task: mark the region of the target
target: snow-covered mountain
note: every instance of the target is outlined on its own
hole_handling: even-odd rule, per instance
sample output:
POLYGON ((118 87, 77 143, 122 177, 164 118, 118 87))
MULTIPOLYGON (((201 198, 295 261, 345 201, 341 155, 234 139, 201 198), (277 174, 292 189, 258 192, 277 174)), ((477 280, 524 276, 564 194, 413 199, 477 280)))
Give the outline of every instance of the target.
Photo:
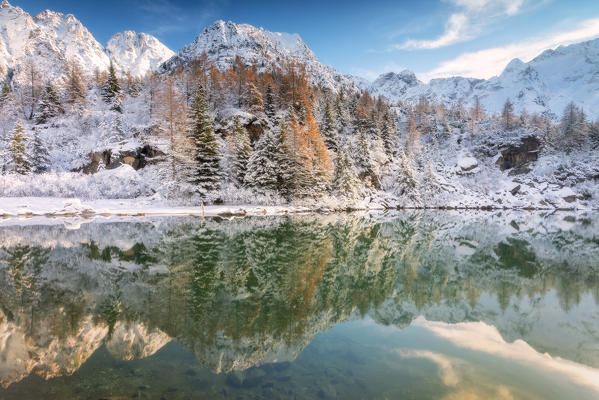
POLYGON ((0 6, 0 79, 8 78, 20 82, 25 81, 28 60, 32 62, 40 79, 44 81, 57 79, 64 73, 67 61, 77 63, 85 74, 90 75, 96 70, 107 70, 111 58, 120 72, 130 71, 135 76, 141 76, 151 68, 155 68, 162 62, 174 54, 155 38, 146 34, 136 34, 132 32, 125 32, 115 35, 109 42, 106 49, 102 46, 79 20, 72 15, 59 13, 47 10, 33 17, 19 7, 11 5, 8 1, 4 0, 0 6))
POLYGON ((240 24, 219 20, 202 31, 198 37, 161 66, 161 72, 170 72, 180 66, 185 67, 190 61, 201 58, 203 54, 221 70, 229 69, 238 55, 246 65, 256 66, 261 71, 283 66, 287 62, 298 62, 305 65, 309 79, 312 83, 334 91, 341 86, 352 88, 357 88, 352 80, 340 73, 333 68, 322 64, 297 34, 272 32, 246 24, 240 24))
POLYGON ((500 112, 507 97, 513 102, 517 112, 525 109, 530 113, 549 113, 559 117, 567 104, 572 101, 584 109, 587 114, 594 118, 599 117, 599 38, 590 41, 559 47, 554 50, 547 50, 526 64, 518 59, 512 60, 500 75, 487 80, 457 77, 434 79, 427 84, 419 81, 411 71, 403 71, 399 73, 387 73, 380 76, 366 88, 373 95, 384 96, 393 101, 417 102, 421 96, 434 100, 450 104, 460 100, 467 105, 471 105, 477 95, 487 112, 500 112))
POLYGON ((172 57, 175 53, 164 45, 156 38, 150 35, 143 33, 138 33, 131 31, 126 31, 115 34, 111 37, 106 46, 106 52, 117 68, 119 73, 124 74, 129 71, 134 77, 140 77, 150 70, 155 70, 164 62, 172 57))

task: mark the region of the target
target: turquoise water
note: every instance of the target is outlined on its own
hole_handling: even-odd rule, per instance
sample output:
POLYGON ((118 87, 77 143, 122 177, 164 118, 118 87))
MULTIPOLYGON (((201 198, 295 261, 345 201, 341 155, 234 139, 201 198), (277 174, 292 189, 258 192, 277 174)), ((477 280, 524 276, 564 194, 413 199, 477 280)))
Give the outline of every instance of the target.
POLYGON ((194 399, 198 398, 365 399, 599 399, 599 215, 550 213, 405 212, 398 213, 246 218, 234 220, 185 218, 110 219, 81 223, 74 221, 4 221, 0 228, 0 399, 194 399))

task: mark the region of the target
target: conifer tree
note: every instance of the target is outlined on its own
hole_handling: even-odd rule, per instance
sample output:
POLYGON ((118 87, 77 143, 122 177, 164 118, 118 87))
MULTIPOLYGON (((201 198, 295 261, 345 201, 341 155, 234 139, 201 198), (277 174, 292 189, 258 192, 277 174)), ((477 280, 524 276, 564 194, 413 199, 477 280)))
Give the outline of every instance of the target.
POLYGON ((44 91, 37 115, 36 122, 38 124, 42 124, 47 122, 51 119, 59 115, 64 113, 64 109, 61 103, 59 95, 55 89, 52 85, 47 85, 44 91))
POLYGON ((509 98, 508 98, 504 104, 501 116, 504 128, 504 129, 508 130, 512 128, 514 115, 513 117, 514 109, 514 107, 509 98))
POLYGON ((350 198, 354 198, 358 195, 359 182, 357 172, 345 150, 339 149, 335 158, 335 166, 331 186, 332 190, 334 194, 350 198))
POLYGON ((27 152, 26 147, 27 141, 21 121, 17 120, 15 127, 11 134, 9 146, 10 156, 11 156, 12 172, 24 175, 31 173, 31 166, 29 154, 27 152))
POLYGON ((122 112, 122 91, 120 87, 112 61, 111 61, 108 73, 108 76, 102 88, 102 95, 105 102, 111 105, 111 109, 118 112, 122 112))
POLYGON ((339 139, 336 127, 337 123, 335 119, 333 108, 329 99, 327 98, 325 102, 325 106, 322 125, 321 132, 324 137, 325 143, 328 149, 335 152, 339 150, 339 139))
POLYGON ((248 163, 252 153, 252 149, 248 133, 244 126, 241 123, 239 116, 234 116, 233 129, 234 150, 232 170, 233 168, 233 176, 239 185, 244 185, 245 181, 245 177, 248 169, 248 163))
POLYGON ((405 152, 400 151, 398 156, 395 187, 395 191, 396 195, 415 201, 419 201, 420 196, 417 189, 417 181, 415 172, 411 160, 405 152))
POLYGON ((31 165, 34 173, 40 173, 47 172, 49 168, 50 163, 50 159, 48 151, 45 145, 42 141, 37 130, 34 130, 34 135, 32 144, 31 165))
POLYGON ((395 138, 396 134, 395 123, 391 114, 388 110, 384 115, 382 123, 381 136, 386 154, 389 159, 392 159, 394 154, 395 148, 395 138))
POLYGON ((65 87, 67 103, 72 104, 79 104, 85 101, 88 90, 83 77, 81 71, 79 67, 76 63, 70 63, 67 73, 67 77, 65 87))
POLYGON ((271 85, 269 84, 267 87, 265 95, 264 107, 264 111, 266 115, 271 122, 275 116, 276 112, 276 107, 274 95, 273 90, 271 85))
POLYGON ((209 191, 218 189, 220 183, 221 173, 219 165, 220 159, 219 145, 216 137, 214 131, 212 119, 209 113, 205 92, 203 86, 199 85, 196 91, 195 97, 190 109, 190 123, 189 136, 193 143, 194 147, 194 170, 193 183, 195 183, 200 194, 204 195, 209 191))
POLYGON ((283 122, 278 131, 272 130, 268 130, 260 140, 255 144, 255 150, 249 158, 247 172, 245 176, 245 181, 248 186, 261 190, 276 192, 280 192, 285 185, 281 161, 284 159, 283 138, 286 128, 283 122))
POLYGON ((369 174, 373 172, 372 158, 366 134, 363 128, 359 130, 357 141, 352 149, 353 151, 352 158, 356 167, 361 174, 369 174))
POLYGON ((4 104, 7 100, 10 95, 11 91, 11 89, 9 84, 6 80, 2 85, 2 89, 0 93, 0 105, 4 104))

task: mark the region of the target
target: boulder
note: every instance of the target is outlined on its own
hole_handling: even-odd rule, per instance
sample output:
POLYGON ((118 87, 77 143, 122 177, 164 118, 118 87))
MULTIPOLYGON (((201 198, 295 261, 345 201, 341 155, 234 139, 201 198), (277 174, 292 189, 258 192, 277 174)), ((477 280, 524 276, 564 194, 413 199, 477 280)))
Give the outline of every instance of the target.
POLYGON ((537 160, 541 144, 540 140, 534 136, 528 136, 520 139, 519 143, 509 145, 500 149, 501 156, 497 160, 496 164, 501 170, 505 170, 514 168, 514 171, 525 173, 529 169, 521 167, 528 163, 537 160))
POLYGON ((130 150, 113 153, 112 150, 106 150, 99 152, 93 152, 89 154, 90 162, 82 167, 74 170, 76 173, 81 171, 87 174, 92 174, 97 172, 102 163, 106 169, 114 169, 124 164, 130 165, 133 169, 138 170, 153 162, 155 157, 163 156, 164 153, 148 145, 144 145, 144 146, 134 150, 130 150))

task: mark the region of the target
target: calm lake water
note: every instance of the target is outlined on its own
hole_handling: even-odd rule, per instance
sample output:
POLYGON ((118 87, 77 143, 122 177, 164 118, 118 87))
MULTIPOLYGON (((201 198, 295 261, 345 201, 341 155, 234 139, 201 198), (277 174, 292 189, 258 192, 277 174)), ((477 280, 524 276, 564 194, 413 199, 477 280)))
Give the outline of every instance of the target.
POLYGON ((151 218, 122 221, 111 219, 78 225, 77 220, 43 225, 33 221, 1 222, 0 229, 0 399, 336 399, 599 399, 599 215, 588 214, 413 212, 384 214, 354 214, 233 219, 151 218))

